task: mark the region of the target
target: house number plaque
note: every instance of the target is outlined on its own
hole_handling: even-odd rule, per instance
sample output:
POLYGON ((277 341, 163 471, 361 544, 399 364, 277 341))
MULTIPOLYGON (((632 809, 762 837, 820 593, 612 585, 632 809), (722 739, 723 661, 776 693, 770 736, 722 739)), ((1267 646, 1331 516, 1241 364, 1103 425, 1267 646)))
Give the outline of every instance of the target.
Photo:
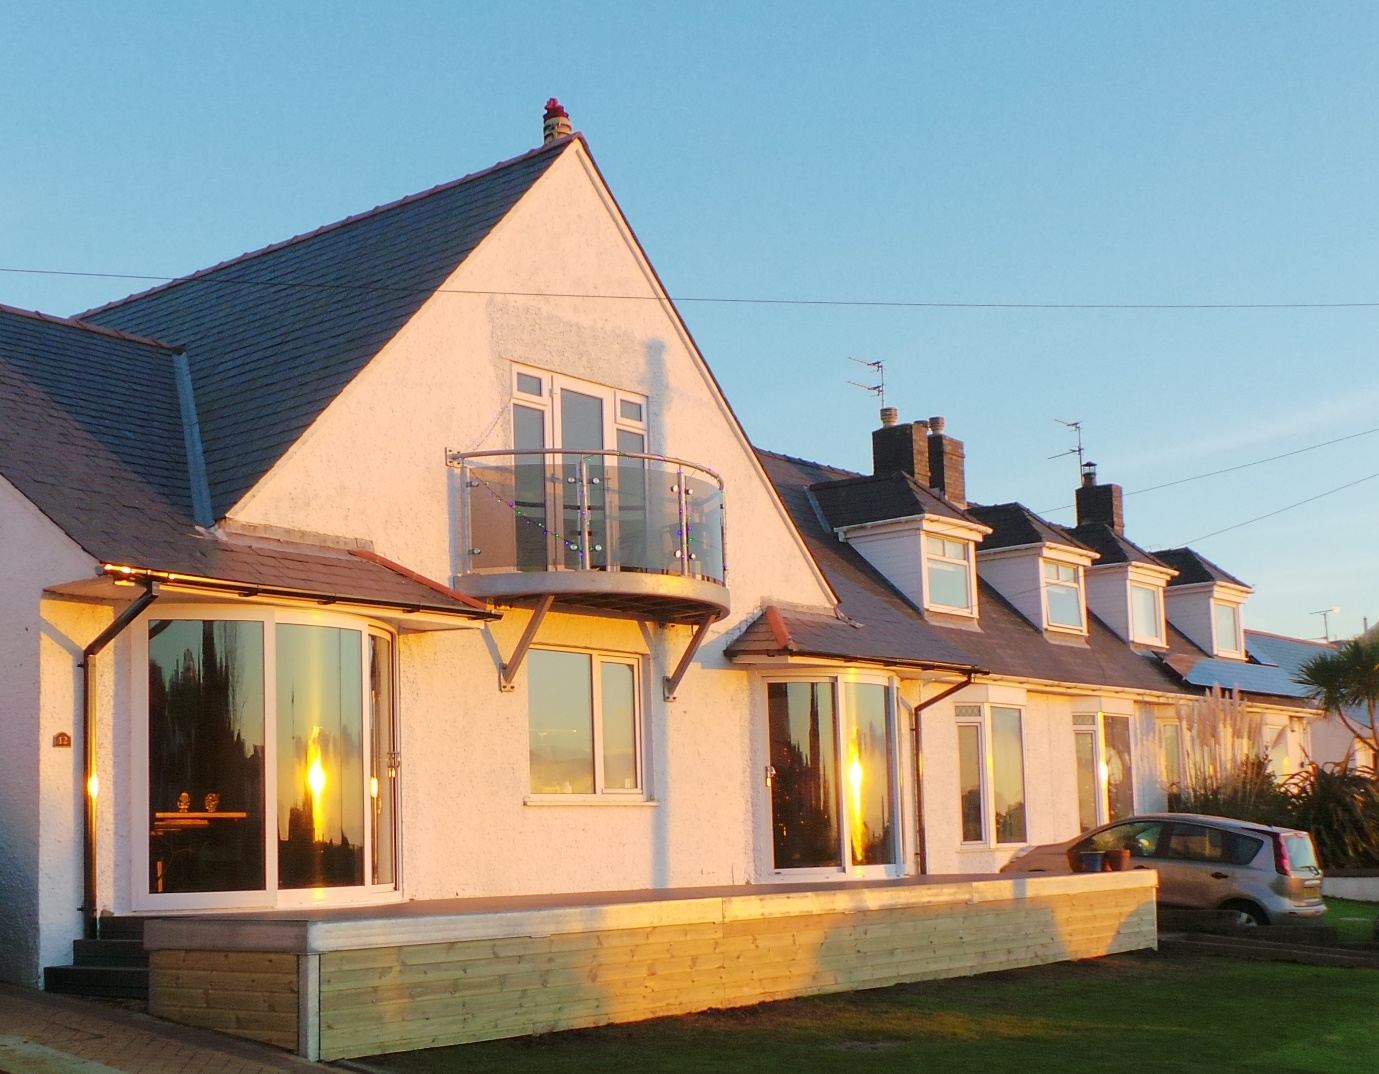
POLYGON ((69 732, 58 732, 53 737, 52 744, 54 748, 72 748, 72 738, 69 732))

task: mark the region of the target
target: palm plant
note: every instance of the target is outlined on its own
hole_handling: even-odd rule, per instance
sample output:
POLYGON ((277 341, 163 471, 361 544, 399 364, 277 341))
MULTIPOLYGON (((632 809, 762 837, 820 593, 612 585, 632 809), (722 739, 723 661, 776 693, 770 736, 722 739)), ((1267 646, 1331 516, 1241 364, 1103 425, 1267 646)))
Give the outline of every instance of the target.
POLYGON ((1341 644, 1335 651, 1320 654, 1307 661, 1294 676, 1295 681, 1309 689, 1310 694, 1325 710, 1335 713, 1355 738, 1369 746, 1379 757, 1379 731, 1375 718, 1379 705, 1379 631, 1372 631, 1341 644), (1362 726, 1347 710, 1364 709, 1368 718, 1368 726, 1362 726))

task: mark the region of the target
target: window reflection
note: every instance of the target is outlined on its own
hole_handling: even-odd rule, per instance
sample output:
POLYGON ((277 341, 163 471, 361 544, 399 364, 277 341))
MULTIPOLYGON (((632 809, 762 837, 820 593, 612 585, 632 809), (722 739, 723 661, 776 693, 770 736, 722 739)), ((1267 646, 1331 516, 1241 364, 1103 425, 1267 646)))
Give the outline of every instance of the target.
POLYGON ((991 713, 996 841, 1000 843, 1022 842, 1026 840, 1025 798, 1021 717, 1021 710, 992 705, 991 713))
MULTIPOLYGON (((958 725, 960 810, 961 814, 962 841, 968 843, 985 841, 983 821, 981 727, 976 723, 963 723, 958 725)), ((980 719, 980 706, 957 706, 958 717, 971 717, 973 713, 980 719)))
POLYGON ((156 893, 263 890, 265 883, 263 794, 264 750, 263 626, 258 622, 163 620, 149 624, 149 892, 156 893))
POLYGON ((888 705, 889 690, 881 684, 845 684, 845 703, 849 725, 847 759, 847 787, 851 860, 854 865, 892 864, 894 860, 893 804, 894 796, 890 759, 893 753, 888 705))
POLYGON ((1098 809, 1097 772, 1095 756, 1095 736, 1093 731, 1076 731, 1075 736, 1076 778, 1078 798, 1080 830, 1086 831, 1098 825, 1098 809))
POLYGON ((371 805, 372 859, 371 882, 375 884, 395 884, 396 849, 394 845, 396 800, 397 748, 393 710, 392 641, 388 638, 372 634, 369 639, 370 667, 370 716, 372 731, 369 789, 371 805))
POLYGON ((530 786, 533 793, 594 793, 594 770, 592 687, 592 660, 588 654, 532 649, 528 656, 530 786))
POLYGON ((776 869, 842 866, 841 840, 838 814, 837 733, 832 682, 768 683, 768 715, 771 764, 774 859, 776 869))
POLYGON ((356 885, 364 883, 363 856, 365 818, 364 801, 362 683, 362 639, 359 631, 328 627, 279 624, 276 633, 279 886, 286 888, 356 885))
POLYGON ((1130 733, 1130 718, 1126 716, 1103 715, 1103 727, 1107 788, 1108 822, 1121 819, 1133 815, 1133 778, 1130 733))

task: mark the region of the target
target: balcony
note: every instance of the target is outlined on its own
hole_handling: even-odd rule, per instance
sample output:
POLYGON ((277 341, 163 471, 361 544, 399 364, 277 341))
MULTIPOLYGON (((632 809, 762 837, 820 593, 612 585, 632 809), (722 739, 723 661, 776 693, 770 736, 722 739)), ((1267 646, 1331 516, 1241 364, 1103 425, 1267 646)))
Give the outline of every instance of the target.
POLYGON ((532 604, 546 597, 563 610, 674 623, 695 623, 723 618, 728 609, 724 561, 724 498, 721 478, 708 469, 676 459, 641 453, 549 449, 533 451, 490 451, 448 454, 449 465, 459 473, 460 525, 457 588, 469 594, 514 604, 532 604))

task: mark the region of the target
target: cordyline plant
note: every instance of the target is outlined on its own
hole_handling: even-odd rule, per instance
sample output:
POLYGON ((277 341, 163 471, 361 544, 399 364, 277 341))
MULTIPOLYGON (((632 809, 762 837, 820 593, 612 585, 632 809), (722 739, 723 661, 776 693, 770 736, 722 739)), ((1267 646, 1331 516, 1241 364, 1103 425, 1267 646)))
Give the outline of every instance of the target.
POLYGON ((1294 675, 1295 681, 1307 688, 1310 694, 1326 711, 1335 713, 1355 738, 1373 750, 1373 756, 1379 757, 1379 729, 1376 725, 1376 711, 1379 707, 1379 630, 1373 630, 1341 644, 1333 651, 1320 654, 1307 661, 1294 675), (1352 715, 1358 710, 1365 712, 1368 719, 1367 727, 1352 715))

